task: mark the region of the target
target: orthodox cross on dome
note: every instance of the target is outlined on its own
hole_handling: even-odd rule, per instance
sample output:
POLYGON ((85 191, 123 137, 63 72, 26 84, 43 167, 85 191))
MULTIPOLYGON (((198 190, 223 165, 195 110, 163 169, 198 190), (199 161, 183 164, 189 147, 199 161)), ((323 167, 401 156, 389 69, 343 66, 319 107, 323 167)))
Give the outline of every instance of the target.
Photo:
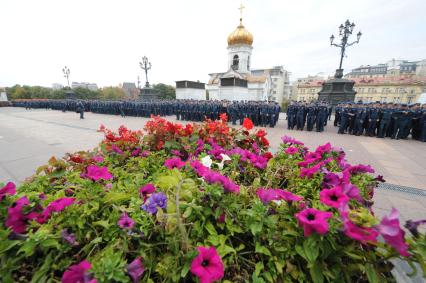
POLYGON ((242 22, 242 19, 243 9, 245 9, 245 5, 244 7, 241 0, 241 2, 240 7, 238 8, 240 11, 240 22, 242 22))

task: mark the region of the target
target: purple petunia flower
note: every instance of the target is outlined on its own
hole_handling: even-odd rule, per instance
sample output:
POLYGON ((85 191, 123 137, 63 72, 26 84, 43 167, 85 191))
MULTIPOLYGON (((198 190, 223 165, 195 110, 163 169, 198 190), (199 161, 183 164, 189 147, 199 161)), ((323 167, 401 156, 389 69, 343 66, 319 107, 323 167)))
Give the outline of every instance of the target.
POLYGON ((286 135, 281 138, 281 139, 283 143, 293 145, 291 144, 296 145, 304 145, 304 143, 297 140, 296 139, 286 135))
POLYGON ((93 266, 86 260, 84 260, 78 264, 73 265, 68 268, 63 274, 61 281, 63 283, 97 283, 96 279, 91 279, 92 277, 88 271, 93 266))
POLYGON ((123 213, 117 223, 120 228, 130 230, 132 229, 135 223, 135 222, 132 218, 127 215, 127 213, 123 213))
POLYGON ((164 209, 167 207, 167 197, 164 193, 160 192, 159 193, 155 193, 151 195, 145 203, 141 207, 141 209, 146 211, 151 214, 156 214, 158 210, 158 207, 164 209))
POLYGON ((128 274, 132 279, 133 283, 141 282, 140 281, 140 280, 144 272, 144 267, 141 260, 141 257, 137 257, 137 258, 133 260, 130 264, 127 265, 126 269, 128 274))
POLYGON ((407 245, 404 239, 405 233, 400 227, 399 218, 399 211, 392 207, 391 215, 383 217, 379 226, 378 224, 378 230, 383 237, 386 243, 387 243, 397 250, 402 256, 409 256, 408 249, 408 243, 407 245))
POLYGON ((69 233, 67 228, 63 229, 62 228, 61 235, 63 240, 64 240, 73 246, 78 246, 79 244, 76 240, 75 234, 73 233, 69 233))
POLYGON ((120 155, 123 155, 124 153, 116 144, 112 144, 112 147, 111 147, 114 152, 120 155))

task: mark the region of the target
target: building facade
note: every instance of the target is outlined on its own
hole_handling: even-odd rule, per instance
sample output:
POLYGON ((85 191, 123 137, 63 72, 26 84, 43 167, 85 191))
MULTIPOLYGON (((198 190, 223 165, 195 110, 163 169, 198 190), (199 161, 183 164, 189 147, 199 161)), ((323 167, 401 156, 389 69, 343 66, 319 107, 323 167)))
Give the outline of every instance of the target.
MULTIPOLYGON (((355 101, 370 102, 380 101, 381 102, 404 103, 410 104, 418 101, 422 93, 426 93, 426 76, 409 76, 389 76, 387 77, 363 78, 352 78, 355 83, 354 89, 357 93, 355 97, 355 101)), ((321 89, 324 79, 320 80, 313 79, 309 81, 302 81, 295 86, 296 100, 309 102, 318 99, 318 93, 321 89)))
POLYGON ((206 94, 205 85, 204 83, 189 81, 176 81, 176 99, 187 99, 202 100, 206 100, 206 94))
POLYGON ((347 75, 346 73, 345 78, 349 79, 360 78, 383 78, 387 77, 416 76, 426 76, 426 59, 418 61, 399 60, 393 59, 385 63, 372 66, 368 65, 359 67, 352 70, 347 75))
POLYGON ((139 96, 140 92, 139 88, 136 87, 135 83, 129 82, 124 82, 121 86, 121 87, 125 93, 127 99, 137 99, 139 96))
POLYGON ((73 82, 72 81, 71 88, 75 89, 76 88, 84 88, 95 91, 96 90, 98 90, 98 88, 97 84, 93 83, 83 82, 73 82))
POLYGON ((369 79, 361 78, 352 79, 356 81, 354 89, 357 93, 354 101, 372 102, 377 101, 383 102, 402 103, 412 104, 418 101, 422 93, 426 93, 426 77, 422 77, 414 76, 410 77, 399 76, 397 77, 373 78, 369 79))
POLYGON ((309 76, 302 78, 298 78, 297 81, 293 82, 292 89, 292 94, 291 98, 292 100, 309 102, 318 99, 318 92, 322 89, 322 85, 325 80, 324 76, 322 75, 309 76))

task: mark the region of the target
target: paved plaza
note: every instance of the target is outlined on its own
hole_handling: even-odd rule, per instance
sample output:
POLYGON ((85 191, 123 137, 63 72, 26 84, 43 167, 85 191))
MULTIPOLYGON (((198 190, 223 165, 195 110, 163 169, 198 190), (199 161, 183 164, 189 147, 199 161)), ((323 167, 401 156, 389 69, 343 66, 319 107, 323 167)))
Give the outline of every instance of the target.
MULTIPOLYGON (((21 182, 27 177, 33 174, 38 166, 45 164, 51 156, 63 157, 65 153, 91 149, 97 146, 103 135, 97 131, 101 123, 111 129, 116 129, 121 125, 125 125, 131 129, 141 129, 148 119, 144 118, 114 116, 89 113, 85 113, 86 119, 80 120, 78 114, 73 112, 63 112, 51 110, 26 110, 22 108, 0 108, 0 181, 10 181, 21 182)), ((410 219, 426 218, 426 143, 410 140, 396 140, 336 134, 337 130, 330 122, 323 133, 290 130, 286 129, 286 121, 282 115, 276 128, 266 128, 272 148, 276 149, 283 135, 289 135, 301 140, 312 149, 319 145, 329 142, 334 146, 341 147, 346 151, 348 160, 353 164, 369 164, 375 168, 378 174, 383 175, 388 184, 417 188, 417 194, 409 191, 398 191, 381 188, 376 191, 375 202, 375 209, 379 215, 386 213, 394 206, 401 211, 403 221, 410 219)), ((171 121, 176 121, 174 117, 166 117, 171 121)))

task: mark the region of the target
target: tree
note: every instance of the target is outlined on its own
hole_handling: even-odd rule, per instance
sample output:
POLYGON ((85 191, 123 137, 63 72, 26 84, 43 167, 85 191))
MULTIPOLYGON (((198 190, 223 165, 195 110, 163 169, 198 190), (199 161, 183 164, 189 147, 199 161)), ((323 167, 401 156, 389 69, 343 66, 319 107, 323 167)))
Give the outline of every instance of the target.
POLYGON ((166 99, 174 99, 176 98, 176 94, 175 87, 161 83, 157 84, 154 84, 152 88, 158 93, 162 95, 159 97, 166 99))
POLYGON ((126 95, 126 94, 122 88, 116 87, 105 87, 100 90, 100 99, 115 100, 120 100, 125 99, 126 95))

